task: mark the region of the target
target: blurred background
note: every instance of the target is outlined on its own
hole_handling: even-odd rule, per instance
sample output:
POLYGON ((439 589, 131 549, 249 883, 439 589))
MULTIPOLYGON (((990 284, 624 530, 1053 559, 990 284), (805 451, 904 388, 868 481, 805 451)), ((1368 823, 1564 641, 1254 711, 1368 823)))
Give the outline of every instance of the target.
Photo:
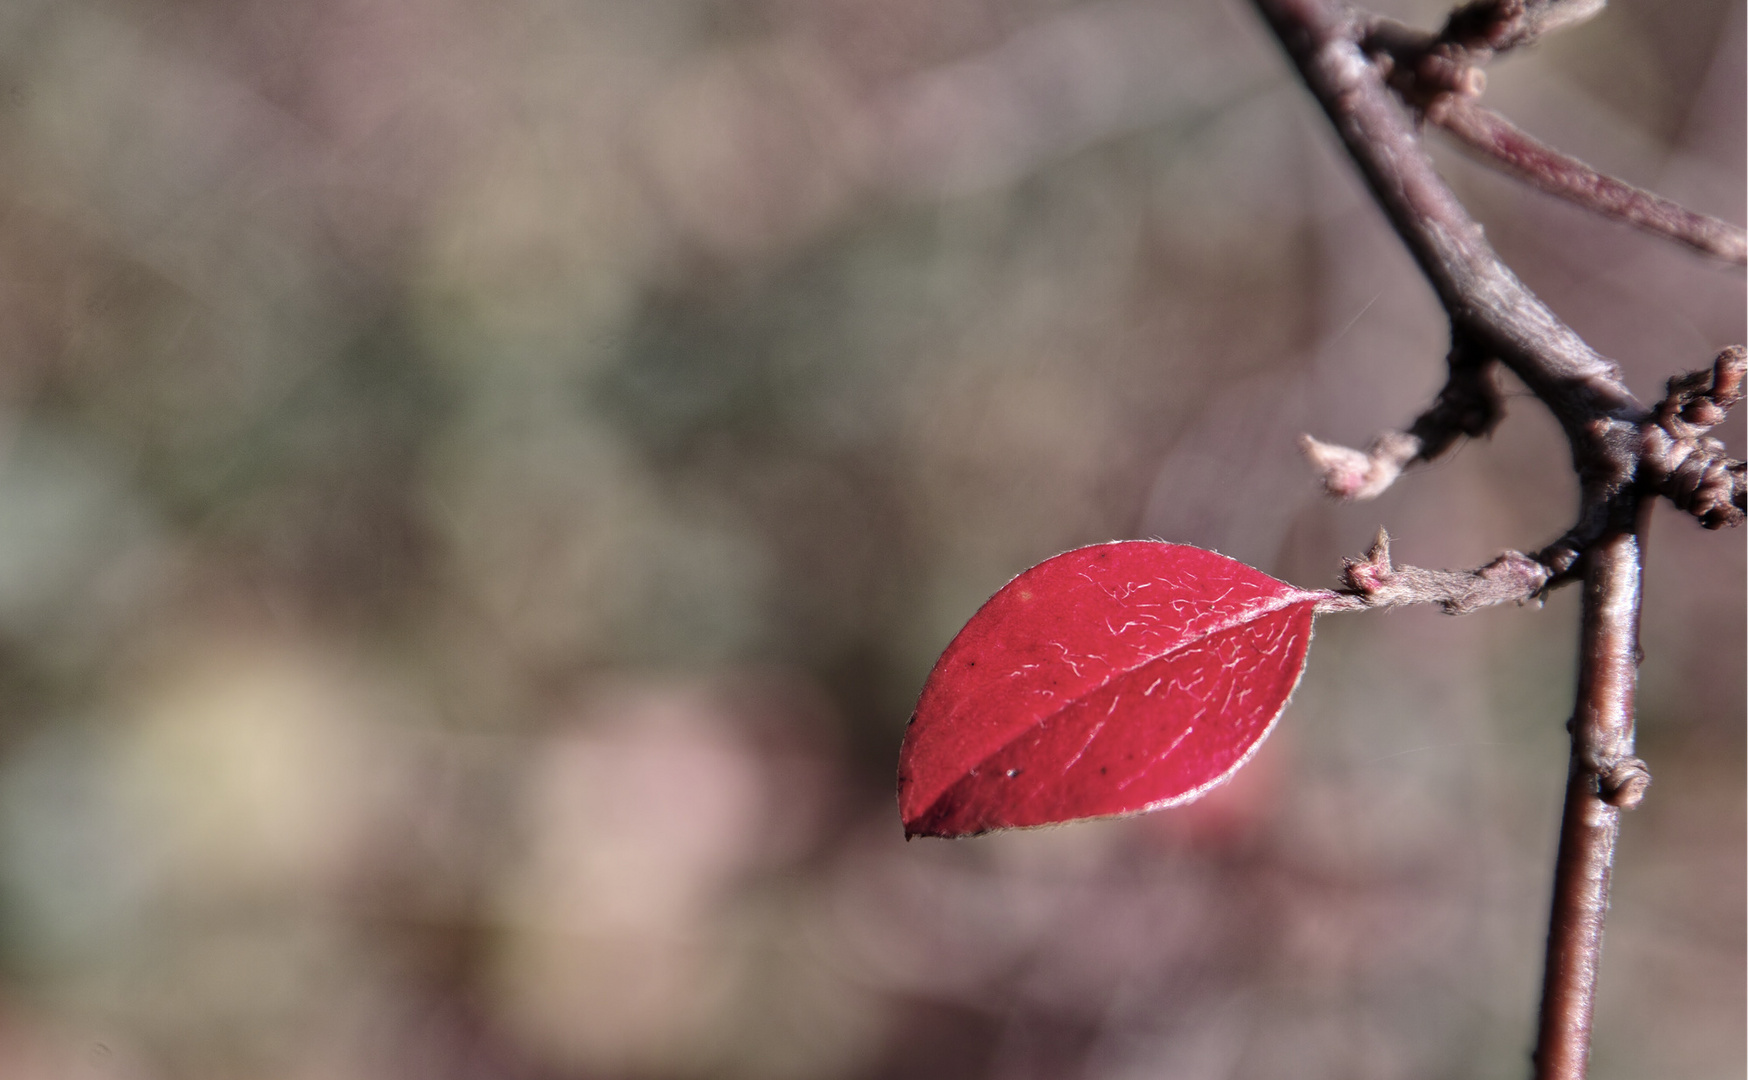
MULTIPOLYGON (((958 842, 903 842, 892 793, 896 747, 923 677, 954 631, 1008 577, 1069 546, 1149 536, 1214 548, 1311 588, 1387 524, 1404 562, 1466 566, 1558 536, 1575 496, 1558 431, 1518 386, 1499 434, 1355 507, 1326 503, 1293 446, 1300 431, 1355 445, 1412 417, 1442 382, 1442 315, 1252 12, 1236 0, 15 0, 0 6, 0 1075, 21 1080, 756 1078, 1450 1078, 1523 1076, 1531 1039, 1574 670, 1576 596, 1454 620, 1423 610, 1323 620, 1298 697, 1255 762, 1203 803, 1149 817, 958 842)), ((1596 1077, 1719 1078, 1744 1071, 1744 543, 1662 509, 1650 539, 1640 741, 1657 783, 1625 824, 1599 1004, 1596 1077)), ((1730 0, 1619 0, 1599 19, 1495 67, 1487 102, 1607 170, 1739 223, 1744 203, 1744 13, 1730 0)), ((1743 274, 1554 202, 1440 148, 1441 163, 1510 263, 1648 398, 1744 335, 1743 274)), ((1435 26, 1439 4, 1393 0, 1389 13, 1435 26)))

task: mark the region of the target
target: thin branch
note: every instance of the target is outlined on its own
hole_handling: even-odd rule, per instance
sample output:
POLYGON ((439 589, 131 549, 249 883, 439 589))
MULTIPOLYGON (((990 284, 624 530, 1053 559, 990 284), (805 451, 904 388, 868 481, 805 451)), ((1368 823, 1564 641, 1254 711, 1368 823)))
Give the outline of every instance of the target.
POLYGON ((1637 423, 1649 412, 1624 385, 1616 365, 1596 353, 1521 283, 1485 241, 1482 232, 1437 173, 1420 142, 1413 121, 1356 45, 1357 20, 1319 0, 1256 0, 1316 98, 1322 104, 1379 203, 1434 288, 1452 320, 1453 338, 1505 364, 1546 404, 1568 435, 1587 496, 1603 500, 1626 484, 1634 471, 1637 423))
MULTIPOLYGON (((1581 0, 1558 10, 1531 0, 1485 0, 1458 10, 1420 66, 1404 74, 1393 61, 1409 54, 1391 25, 1322 0, 1254 0, 1334 126, 1383 210, 1437 293, 1451 320, 1452 340, 1469 353, 1507 365, 1552 412, 1567 435, 1580 486, 1579 523, 1554 545, 1532 556, 1510 551, 1475 571, 1430 571, 1392 565, 1384 533, 1365 559, 1347 561, 1345 594, 1330 594, 1318 609, 1330 611, 1434 601, 1450 612, 1534 598, 1580 571, 1585 579, 1580 671, 1565 816, 1557 862, 1536 1060, 1537 1080, 1582 1080, 1589 1051, 1590 1023, 1619 808, 1637 803, 1650 780, 1643 762, 1632 756, 1632 724, 1640 601, 1642 496, 1664 493, 1710 526, 1740 522, 1743 472, 1706 433, 1742 395, 1745 353, 1727 349, 1709 372, 1672 379, 1666 399, 1653 412, 1632 397, 1614 365, 1593 351, 1506 268, 1430 163, 1409 110, 1429 104, 1415 93, 1471 96, 1479 91, 1473 60, 1479 52, 1523 43, 1566 17, 1595 9, 1581 0), (1478 45, 1461 40, 1471 22, 1482 27, 1478 45), (1373 63, 1362 41, 1392 62, 1373 63)), ((1428 448, 1412 432, 1363 454, 1316 444, 1327 487, 1378 490, 1428 448), (1330 476, 1345 468, 1358 479, 1330 484, 1330 476)))
POLYGON ((1739 265, 1748 265, 1748 235, 1737 226, 1684 208, 1672 201, 1606 175, 1528 135, 1505 118, 1474 103, 1486 85, 1482 68, 1499 53, 1531 44, 1544 34, 1583 21, 1603 9, 1600 0, 1478 0, 1457 8, 1437 34, 1429 34, 1389 19, 1375 18, 1365 25, 1359 44, 1394 91, 1419 114, 1444 129, 1482 159, 1543 190, 1591 210, 1739 265))
MULTIPOLYGON (((1576 535, 1595 536, 1608 502, 1625 488, 1637 469, 1639 425, 1650 413, 1626 388, 1615 365, 1594 351, 1530 292, 1488 246, 1480 229, 1439 176, 1419 140, 1416 124, 1356 43, 1378 23, 1319 0, 1255 0, 1325 111, 1384 211, 1436 291, 1452 322, 1452 338, 1471 355, 1484 355, 1508 366, 1552 412, 1570 442, 1582 498, 1576 535)), ((1563 574, 1574 562, 1580 548, 1565 551, 1549 564, 1563 574)))
POLYGON ((1522 552, 1508 551, 1476 570, 1433 570, 1392 564, 1389 535, 1382 528, 1365 557, 1345 559, 1343 577, 1345 589, 1318 603, 1319 614, 1429 603, 1438 604, 1446 614, 1466 614, 1483 607, 1507 603, 1521 604, 1538 600, 1556 574, 1549 567, 1522 552))
POLYGON ((1446 94, 1430 104, 1425 116, 1489 162, 1496 163, 1541 190, 1608 217, 1685 244, 1694 249, 1738 265, 1748 265, 1748 232, 1727 222, 1686 209, 1672 201, 1599 172, 1588 165, 1533 138, 1500 115, 1454 94, 1446 94))
POLYGON ((1449 357, 1450 377, 1432 405, 1406 430, 1380 433, 1364 451, 1320 441, 1307 434, 1300 437, 1301 450, 1317 470, 1327 493, 1341 499, 1364 500, 1374 498, 1388 488, 1404 469, 1416 463, 1434 461, 1460 439, 1488 435, 1504 416, 1503 401, 1493 377, 1493 361, 1479 358, 1474 350, 1455 346, 1449 357))

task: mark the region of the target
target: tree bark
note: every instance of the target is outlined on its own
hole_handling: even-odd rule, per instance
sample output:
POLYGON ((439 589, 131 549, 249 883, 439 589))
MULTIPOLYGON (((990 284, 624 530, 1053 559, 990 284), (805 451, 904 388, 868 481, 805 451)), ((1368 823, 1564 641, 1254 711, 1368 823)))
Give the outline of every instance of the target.
POLYGON ((1584 555, 1584 587, 1578 691, 1571 724, 1572 748, 1555 877, 1534 1073, 1536 1080, 1579 1080, 1586 1075, 1594 1002, 1620 809, 1609 800, 1636 799, 1643 786, 1633 771, 1643 769, 1632 756, 1642 561, 1640 523, 1631 523, 1606 533, 1584 555), (1627 794, 1627 783, 1639 788, 1627 794))

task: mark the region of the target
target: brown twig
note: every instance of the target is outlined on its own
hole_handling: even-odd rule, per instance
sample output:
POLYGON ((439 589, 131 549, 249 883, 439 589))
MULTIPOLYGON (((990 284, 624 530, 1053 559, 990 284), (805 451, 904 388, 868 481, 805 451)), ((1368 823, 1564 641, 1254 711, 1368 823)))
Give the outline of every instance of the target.
POLYGON ((1493 163, 1497 163, 1535 187, 1603 215, 1690 246, 1696 250, 1739 265, 1748 265, 1748 232, 1732 224, 1687 209, 1667 199, 1604 174, 1530 136, 1502 116, 1452 93, 1430 104, 1425 116, 1468 148, 1493 163))
POLYGON ((1344 590, 1317 604, 1319 614, 1435 602, 1448 614, 1465 614, 1480 608, 1505 603, 1524 603, 1538 599, 1555 572, 1532 556, 1509 550, 1476 570, 1433 570, 1392 564, 1389 535, 1382 528, 1365 557, 1346 559, 1343 574, 1344 590))
POLYGON ((1320 441, 1307 434, 1300 437, 1301 449, 1318 472, 1327 493, 1340 499, 1371 500, 1389 487, 1404 469, 1416 463, 1434 460, 1459 440, 1488 435, 1504 416, 1503 402, 1493 377, 1493 361, 1480 357, 1474 349, 1454 346, 1449 357, 1450 377, 1430 408, 1406 430, 1380 433, 1364 451, 1320 441))
POLYGON ((1636 804, 1650 780, 1643 763, 1632 756, 1642 552, 1637 529, 1629 523, 1611 532, 1587 549, 1581 638, 1579 688, 1571 727, 1571 757, 1553 889, 1542 1000, 1534 1061, 1536 1080, 1581 1080, 1586 1074, 1593 1009, 1620 808, 1636 804))
POLYGON ((1635 464, 1632 444, 1637 422, 1649 412, 1626 388, 1615 365, 1595 352, 1522 284, 1489 247, 1482 233, 1437 173, 1419 141, 1413 119, 1397 101, 1356 45, 1357 20, 1319 0, 1257 0, 1339 133, 1375 195, 1450 315, 1454 339, 1505 364, 1545 403, 1568 434, 1591 497, 1605 498, 1627 482, 1635 464))
POLYGON ((1544 34, 1587 19, 1602 9, 1601 0, 1477 0, 1456 9, 1439 32, 1433 35, 1384 18, 1371 18, 1361 31, 1360 47, 1378 65, 1385 80, 1418 114, 1442 128, 1479 157, 1546 192, 1593 211, 1739 265, 1748 264, 1748 233, 1734 225, 1687 209, 1670 200, 1613 178, 1525 133, 1503 117, 1473 102, 1485 87, 1484 66, 1498 54, 1533 43, 1544 34))
MULTIPOLYGON (((1383 533, 1366 558, 1347 562, 1345 593, 1332 595, 1319 609, 1340 610, 1434 601, 1452 613, 1535 596, 1581 572, 1585 583, 1580 665, 1566 806, 1557 863, 1536 1061, 1537 1080, 1579 1080, 1584 1074, 1619 809, 1637 803, 1650 779, 1643 763, 1631 755, 1641 565, 1639 534, 1648 496, 1664 494, 1712 528, 1741 521, 1744 470, 1706 433, 1743 394, 1745 354, 1727 349, 1708 371, 1671 380, 1667 398, 1652 411, 1633 398, 1614 365, 1591 349, 1512 274, 1438 175, 1420 141, 1415 110, 1427 106, 1411 92, 1447 80, 1437 93, 1473 95, 1479 88, 1466 74, 1477 56, 1521 44, 1561 21, 1595 10, 1596 3, 1486 0, 1459 9, 1441 33, 1420 39, 1420 63, 1408 81, 1367 53, 1407 56, 1404 31, 1325 0, 1254 0, 1447 311, 1461 354, 1507 365, 1554 415, 1567 436, 1581 493, 1577 524, 1554 545, 1530 555, 1510 551, 1475 571, 1428 571, 1392 565, 1383 533)), ((1381 439, 1366 453, 1311 443, 1327 487, 1349 496, 1380 492, 1408 462, 1429 457, 1427 437, 1465 433, 1434 405, 1408 433, 1381 439)))

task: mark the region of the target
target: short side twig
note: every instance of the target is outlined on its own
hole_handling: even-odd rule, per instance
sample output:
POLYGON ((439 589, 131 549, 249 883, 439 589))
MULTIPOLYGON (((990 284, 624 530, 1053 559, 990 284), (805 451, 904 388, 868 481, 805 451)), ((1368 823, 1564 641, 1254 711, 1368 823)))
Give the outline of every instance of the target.
POLYGON ((1485 87, 1484 66, 1498 54, 1529 45, 1547 33, 1586 20, 1604 8, 1601 0, 1474 0, 1457 8, 1438 33, 1423 32, 1389 19, 1373 18, 1365 27, 1359 42, 1393 90, 1422 117, 1443 128, 1487 164, 1497 165, 1542 190, 1599 213, 1739 265, 1748 264, 1748 234, 1735 225, 1686 209, 1674 202, 1601 173, 1590 166, 1531 137, 1508 120, 1474 103, 1485 87))
POLYGON ((1343 577, 1344 589, 1318 604, 1319 614, 1427 603, 1438 604, 1446 614, 1466 614, 1483 607, 1507 603, 1526 603, 1540 599, 1556 572, 1530 555, 1515 551, 1505 552, 1476 570, 1433 570, 1392 564, 1389 535, 1381 528, 1365 557, 1345 559, 1343 577))
POLYGON ((1504 416, 1503 401, 1493 376, 1494 362, 1480 357, 1475 350, 1459 346, 1453 348, 1449 359, 1450 377, 1430 408, 1415 420, 1407 431, 1380 433, 1364 451, 1324 442, 1307 435, 1301 436, 1300 447, 1319 475, 1327 493, 1338 498, 1360 500, 1375 498, 1389 487, 1404 469, 1416 463, 1433 461, 1461 439, 1488 435, 1504 416))
POLYGON ((1455 94, 1446 94, 1427 107, 1426 118, 1453 136, 1464 146, 1542 190, 1603 215, 1677 241, 1702 252, 1739 265, 1748 265, 1748 232, 1732 224, 1687 209, 1667 199, 1601 173, 1590 166, 1533 138, 1500 115, 1455 94))
POLYGON ((1487 244, 1480 229, 1439 176, 1421 144, 1414 123, 1356 44, 1357 20, 1322 0, 1256 0, 1334 125, 1376 198, 1438 295, 1451 320, 1453 341, 1507 365, 1550 410, 1567 434, 1588 495, 1603 500, 1628 482, 1636 465, 1632 444, 1639 420, 1649 413, 1622 382, 1617 366, 1594 351, 1522 284, 1487 244))

